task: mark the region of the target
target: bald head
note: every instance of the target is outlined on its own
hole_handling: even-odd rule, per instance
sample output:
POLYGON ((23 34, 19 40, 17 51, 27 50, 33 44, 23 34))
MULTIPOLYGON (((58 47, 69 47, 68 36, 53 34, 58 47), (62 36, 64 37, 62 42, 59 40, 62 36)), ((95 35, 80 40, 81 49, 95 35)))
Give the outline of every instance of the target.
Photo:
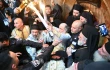
POLYGON ((17 18, 14 20, 14 24, 15 28, 19 29, 23 27, 23 22, 21 18, 17 18))
POLYGON ((71 28, 71 32, 73 33, 77 33, 81 31, 82 29, 83 24, 80 20, 76 20, 72 23, 71 28))

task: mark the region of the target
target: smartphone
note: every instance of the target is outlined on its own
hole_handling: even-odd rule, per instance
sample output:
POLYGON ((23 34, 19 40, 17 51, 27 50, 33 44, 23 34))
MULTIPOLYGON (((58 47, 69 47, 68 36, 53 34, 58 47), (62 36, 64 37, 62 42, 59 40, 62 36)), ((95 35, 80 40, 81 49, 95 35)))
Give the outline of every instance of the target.
POLYGON ((108 31, 106 26, 105 23, 99 25, 100 34, 103 36, 104 36, 108 35, 108 31))

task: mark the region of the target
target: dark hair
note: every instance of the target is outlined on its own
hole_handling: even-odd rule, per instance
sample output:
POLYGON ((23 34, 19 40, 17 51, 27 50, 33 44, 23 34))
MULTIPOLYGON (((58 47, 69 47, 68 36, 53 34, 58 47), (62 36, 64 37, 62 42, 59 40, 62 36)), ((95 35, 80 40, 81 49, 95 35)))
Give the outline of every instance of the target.
POLYGON ((33 24, 30 26, 31 30, 36 29, 34 30, 39 30, 39 28, 37 24, 33 24))
POLYGON ((8 35, 4 32, 0 32, 0 42, 6 41, 10 39, 9 38, 8 35))
POLYGON ((81 15, 83 17, 87 20, 86 24, 92 26, 94 26, 94 24, 93 21, 94 23, 93 16, 90 12, 86 11, 83 11, 81 15))
POLYGON ((5 12, 7 14, 10 16, 13 14, 9 11, 11 10, 6 9, 5 12))
POLYGON ((0 54, 0 70, 12 70, 12 67, 11 67, 13 60, 10 56, 9 50, 8 50, 6 51, 5 51, 1 53, 0 54))
POLYGON ((51 8, 51 6, 49 5, 44 6, 47 7, 51 8))
POLYGON ((80 14, 83 12, 84 8, 82 5, 78 4, 74 4, 70 12, 69 11, 69 16, 70 16, 73 14, 73 10, 78 10, 80 14))
POLYGON ((5 8, 9 7, 7 3, 3 0, 0 0, 0 2, 2 2, 4 7, 7 7, 5 8))
POLYGON ((13 19, 13 14, 12 9, 8 8, 5 9, 5 14, 6 14, 12 17, 13 19))

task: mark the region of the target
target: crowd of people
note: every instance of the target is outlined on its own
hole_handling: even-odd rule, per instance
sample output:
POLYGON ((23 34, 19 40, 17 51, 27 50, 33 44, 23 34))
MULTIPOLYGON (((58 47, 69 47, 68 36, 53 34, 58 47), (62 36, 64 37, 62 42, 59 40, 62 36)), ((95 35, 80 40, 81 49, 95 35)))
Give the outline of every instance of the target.
MULTIPOLYGON (((110 58, 110 39, 109 35, 105 36, 103 36, 108 38, 108 42, 103 44, 104 43, 100 43, 101 39, 101 35, 99 29, 99 28, 95 27, 99 24, 94 20, 94 15, 89 11, 85 11, 83 6, 79 4, 74 4, 71 10, 68 14, 67 20, 63 20, 62 11, 63 13, 62 7, 57 3, 53 0, 51 0, 51 5, 46 5, 45 8, 45 12, 47 17, 44 21, 46 22, 48 26, 46 28, 41 21, 41 20, 34 11, 32 11, 29 7, 25 7, 21 12, 19 8, 19 7, 23 0, 0 0, 0 70, 110 70, 110 62, 109 64, 110 58)), ((39 6, 39 2, 35 0, 33 0, 33 1, 35 5, 34 5, 39 11, 43 18, 44 16, 42 12, 40 12, 39 6)))

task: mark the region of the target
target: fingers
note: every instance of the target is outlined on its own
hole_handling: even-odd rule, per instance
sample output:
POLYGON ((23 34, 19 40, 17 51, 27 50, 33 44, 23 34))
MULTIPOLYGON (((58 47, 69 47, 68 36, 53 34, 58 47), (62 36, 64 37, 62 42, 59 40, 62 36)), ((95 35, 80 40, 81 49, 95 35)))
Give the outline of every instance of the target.
POLYGON ((62 40, 57 40, 53 41, 52 45, 56 46, 57 45, 62 42, 60 41, 62 40))
POLYGON ((23 54, 19 52, 17 52, 16 55, 16 56, 20 57, 19 56, 23 54))
POLYGON ((18 7, 17 6, 14 10, 15 15, 16 14, 20 13, 20 11, 18 7))
POLYGON ((72 51, 71 47, 68 47, 66 51, 69 57, 70 56, 72 55, 72 51))

